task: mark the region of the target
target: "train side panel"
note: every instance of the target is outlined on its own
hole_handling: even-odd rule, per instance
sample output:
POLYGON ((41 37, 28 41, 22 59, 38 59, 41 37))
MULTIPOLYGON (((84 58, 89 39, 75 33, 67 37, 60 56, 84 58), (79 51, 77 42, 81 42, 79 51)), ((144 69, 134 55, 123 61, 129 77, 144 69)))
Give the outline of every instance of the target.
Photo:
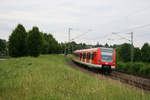
POLYGON ((77 57, 73 57, 73 60, 77 62, 88 66, 88 67, 92 67, 102 69, 108 69, 110 70, 115 69, 116 55, 115 49, 108 49, 108 50, 105 48, 100 49, 102 48, 97 48, 95 49, 80 50, 74 51, 74 56, 79 56, 77 57), (110 51, 110 50, 114 50, 112 51, 112 55, 105 55, 107 54, 111 54, 110 51), (106 51, 102 50, 105 49, 106 49, 106 51), (110 61, 107 61, 108 58, 110 61), (111 57, 111 61, 110 59, 111 57), (108 51, 110 52, 107 52, 108 51))

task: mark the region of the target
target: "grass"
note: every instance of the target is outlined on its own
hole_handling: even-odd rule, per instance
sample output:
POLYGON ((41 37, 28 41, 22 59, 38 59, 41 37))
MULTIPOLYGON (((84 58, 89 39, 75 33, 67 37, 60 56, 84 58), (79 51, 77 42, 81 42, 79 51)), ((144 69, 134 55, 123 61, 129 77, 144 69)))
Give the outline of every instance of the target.
POLYGON ((143 92, 138 91, 129 89, 120 84, 109 83, 108 81, 102 80, 97 79, 83 73, 75 70, 68 66, 63 56, 64 55, 41 55, 40 57, 36 58, 29 57, 15 58, 10 58, 9 60, 1 61, 0 62, 0 100, 150 100, 150 95, 143 92))

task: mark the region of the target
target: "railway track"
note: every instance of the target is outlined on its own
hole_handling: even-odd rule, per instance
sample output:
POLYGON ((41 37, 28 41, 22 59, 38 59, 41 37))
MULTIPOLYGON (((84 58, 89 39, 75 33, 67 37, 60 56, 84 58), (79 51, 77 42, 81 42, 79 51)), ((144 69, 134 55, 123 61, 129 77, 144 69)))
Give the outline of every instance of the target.
POLYGON ((145 90, 150 91, 150 79, 138 76, 129 74, 122 72, 117 71, 113 71, 110 76, 111 78, 116 79, 129 84, 132 85, 133 85, 137 87, 145 90))
POLYGON ((101 72, 100 74, 98 70, 89 69, 89 68, 82 66, 71 61, 68 61, 68 64, 73 68, 80 71, 90 75, 96 77, 100 79, 106 79, 108 78, 114 80, 118 80, 123 83, 131 85, 137 88, 139 88, 146 91, 146 92, 150 92, 150 78, 146 78, 138 76, 125 73, 124 72, 114 71, 109 75, 102 75, 101 72))

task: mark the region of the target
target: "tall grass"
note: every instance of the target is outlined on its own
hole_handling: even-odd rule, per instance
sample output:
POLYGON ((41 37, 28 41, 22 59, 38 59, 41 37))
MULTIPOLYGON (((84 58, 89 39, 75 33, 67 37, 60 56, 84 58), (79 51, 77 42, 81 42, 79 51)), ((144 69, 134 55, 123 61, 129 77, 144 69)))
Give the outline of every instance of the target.
POLYGON ((62 55, 42 55, 38 58, 27 57, 17 58, 12 58, 8 60, 2 61, 0 61, 0 100, 150 100, 150 95, 143 92, 138 91, 130 89, 127 88, 120 84, 111 83, 107 81, 97 79, 82 73, 82 72, 77 71, 68 66, 62 55))

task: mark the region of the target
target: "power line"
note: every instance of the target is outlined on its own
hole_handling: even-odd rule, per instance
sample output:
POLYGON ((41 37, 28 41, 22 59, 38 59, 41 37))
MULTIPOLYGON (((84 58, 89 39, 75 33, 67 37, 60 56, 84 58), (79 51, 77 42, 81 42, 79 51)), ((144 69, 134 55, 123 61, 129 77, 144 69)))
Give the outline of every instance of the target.
MULTIPOLYGON (((145 24, 147 25, 143 25, 132 28, 128 29, 118 32, 116 33, 122 34, 120 33, 130 31, 133 30, 131 31, 138 29, 144 28, 150 26, 150 24, 145 24)), ((131 14, 129 14, 126 16, 123 17, 129 17, 133 15, 134 14, 136 14, 144 11, 145 10, 150 9, 150 7, 147 7, 136 11, 131 14)), ((87 34, 89 32, 84 32, 86 33, 83 33, 73 38, 72 40, 79 38, 87 34)), ((112 34, 107 34, 101 37, 97 37, 93 39, 95 40, 99 38, 101 39, 101 38, 105 39, 107 37, 111 35, 112 34)), ((123 38, 121 39, 125 39, 127 38, 123 38)))
POLYGON ((150 26, 150 24, 145 24, 147 25, 143 25, 135 27, 128 29, 118 32, 114 32, 117 33, 122 34, 124 32, 131 31, 143 28, 150 26))
POLYGON ((89 29, 87 32, 80 34, 77 36, 71 39, 73 40, 81 37, 85 35, 91 31, 93 30, 89 29))
POLYGON ((70 43, 70 36, 72 28, 68 28, 68 40, 70 43))

